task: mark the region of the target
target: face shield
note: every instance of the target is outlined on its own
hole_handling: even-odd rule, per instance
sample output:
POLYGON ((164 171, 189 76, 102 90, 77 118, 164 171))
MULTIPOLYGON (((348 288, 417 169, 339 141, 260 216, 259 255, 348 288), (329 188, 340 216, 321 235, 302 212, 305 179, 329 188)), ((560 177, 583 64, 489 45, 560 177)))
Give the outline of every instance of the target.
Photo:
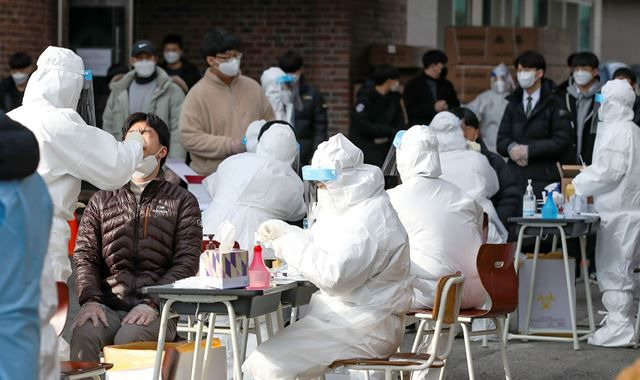
POLYGON ((401 143, 403 137, 406 131, 402 130, 397 132, 390 149, 384 162, 382 166, 382 169, 384 176, 388 176, 395 177, 399 176, 399 171, 398 173, 397 166, 396 151, 399 147, 401 143))
POLYGON ((88 125, 92 126, 96 126, 95 103, 94 99, 93 82, 92 70, 87 68, 84 72, 84 79, 79 101, 78 100, 77 111, 78 113, 86 123, 88 125))
POLYGON ((298 81, 295 75, 291 74, 286 74, 277 78, 276 83, 281 86, 281 95, 283 104, 288 106, 293 105, 297 111, 301 111, 303 106, 299 91, 298 81))
POLYGON ((331 168, 314 167, 314 166, 307 165, 302 168, 302 175, 304 183, 304 199, 307 206, 307 216, 304 221, 304 228, 306 229, 311 227, 317 220, 319 195, 318 190, 326 189, 326 183, 337 180, 339 175, 338 170, 331 168))

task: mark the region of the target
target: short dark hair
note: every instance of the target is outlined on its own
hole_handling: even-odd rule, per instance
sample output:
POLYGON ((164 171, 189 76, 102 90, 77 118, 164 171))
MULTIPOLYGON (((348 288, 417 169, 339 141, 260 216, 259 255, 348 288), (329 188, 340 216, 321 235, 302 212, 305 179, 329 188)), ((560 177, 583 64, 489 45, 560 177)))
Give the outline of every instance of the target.
POLYGON ((599 68, 599 59, 594 53, 590 52, 581 52, 577 53, 572 57, 570 66, 573 68, 577 67, 586 66, 593 68, 599 68))
POLYGON ((621 77, 627 79, 629 79, 634 85, 637 84, 637 76, 635 72, 629 68, 623 67, 621 67, 616 70, 613 74, 612 78, 614 79, 617 77, 621 77))
POLYGON ((375 85, 380 85, 384 84, 387 80, 392 79, 397 79, 399 76, 399 72, 397 68, 392 65, 388 64, 381 64, 374 67, 371 79, 374 81, 375 85))
MULTIPOLYGON (((139 122, 146 122, 158 134, 160 143, 167 148, 168 152, 170 149, 170 140, 171 138, 168 126, 160 117, 152 113, 137 112, 130 115, 126 120, 123 127, 123 141, 126 137, 127 133, 133 125, 139 122)), ((166 156, 160 162, 161 167, 166 160, 166 156)))
POLYGON ((163 49, 166 44, 176 44, 178 45, 180 49, 184 49, 184 45, 182 37, 178 35, 174 34, 169 34, 163 39, 162 48, 163 46, 163 49))
POLYGON ((567 65, 568 67, 572 67, 572 61, 574 57, 579 53, 575 52, 571 54, 567 57, 567 65))
POLYGON ((542 70, 546 72, 546 62, 543 56, 539 53, 535 51, 531 50, 524 52, 515 59, 514 65, 517 70, 518 65, 522 65, 522 67, 527 68, 533 68, 542 70))
POLYGON ((445 64, 448 62, 448 58, 444 52, 440 50, 429 50, 423 54, 422 58, 423 68, 427 68, 433 64, 441 63, 445 64))
POLYGON ((9 57, 8 65, 11 70, 18 69, 22 69, 32 65, 32 57, 27 54, 23 52, 16 52, 9 57))
POLYGON ((239 50, 241 46, 241 43, 239 38, 227 31, 222 29, 215 29, 205 35, 201 45, 201 54, 205 61, 208 56, 215 56, 230 50, 239 50))
POLYGON ((464 121, 466 126, 471 127, 478 129, 480 125, 479 119, 478 119, 476 114, 470 109, 466 107, 458 107, 451 111, 455 116, 464 121))
POLYGON ((286 73, 291 73, 299 70, 303 67, 304 63, 303 57, 299 54, 292 50, 290 50, 283 54, 279 61, 279 67, 286 73))

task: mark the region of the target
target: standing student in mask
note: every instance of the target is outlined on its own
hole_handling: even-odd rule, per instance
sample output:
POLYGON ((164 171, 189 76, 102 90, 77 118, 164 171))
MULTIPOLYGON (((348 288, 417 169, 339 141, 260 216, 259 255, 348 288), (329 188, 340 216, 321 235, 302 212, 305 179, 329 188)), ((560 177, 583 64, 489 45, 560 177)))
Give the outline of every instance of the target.
POLYGON ((446 79, 447 74, 447 70, 446 66, 448 59, 444 52, 437 50, 430 50, 423 54, 422 60, 424 69, 422 73, 408 82, 404 89, 404 104, 407 110, 409 125, 428 125, 436 114, 440 112, 455 108, 460 106, 455 89, 452 83, 446 79))
POLYGON ((269 121, 274 119, 274 112, 270 103, 259 84, 254 80, 241 74, 240 67, 242 56, 240 49, 240 39, 226 31, 218 29, 207 34, 202 42, 201 53, 208 66, 203 78, 190 91, 185 99, 180 118, 181 136, 183 145, 190 153, 192 169, 201 175, 208 175, 216 171, 217 167, 226 157, 246 151, 245 146, 242 142, 247 126, 253 121, 262 119, 269 121))
POLYGON ((507 97, 508 102, 498 131, 497 147, 498 153, 509 158, 503 177, 510 179, 503 185, 501 203, 497 210, 501 220, 505 221, 510 217, 522 215, 522 198, 525 192, 528 178, 532 180, 533 189, 536 196, 541 197, 541 192, 549 183, 561 181, 556 165, 571 145, 571 129, 569 112, 564 108, 561 98, 556 94, 555 84, 550 80, 545 78, 546 63, 542 55, 534 51, 527 51, 516 58, 514 65, 516 69, 519 88, 507 97))
POLYGON ((178 83, 177 78, 181 80, 184 85, 183 89, 185 93, 199 80, 203 77, 202 76, 196 66, 184 57, 184 45, 182 37, 178 35, 168 35, 164 38, 162 47, 163 51, 163 60, 158 66, 164 69, 170 77, 178 83))
POLYGON ((173 82, 167 73, 156 65, 157 59, 155 50, 151 42, 147 40, 139 40, 132 46, 131 63, 134 69, 130 71, 121 79, 112 81, 109 85, 111 90, 103 116, 103 129, 111 133, 118 140, 122 139, 122 126, 129 115, 137 112, 154 113, 168 125, 170 132, 172 149, 169 158, 186 159, 186 151, 182 146, 180 141, 179 120, 180 110, 185 97, 184 93, 180 87, 173 82))
POLYGON ((595 95, 600 92, 602 85, 598 72, 599 58, 591 52, 581 52, 573 55, 571 60, 572 74, 568 81, 566 89, 559 94, 565 108, 570 112, 572 131, 572 143, 570 148, 566 153, 562 161, 566 164, 579 164, 583 162, 590 166, 592 159, 598 122, 595 95))
MULTIPOLYGON (((171 141, 167 125, 155 114, 135 113, 127 119, 122 130, 124 136, 139 133, 144 137, 144 157, 128 183, 118 190, 100 191, 93 195, 83 215, 79 229, 74 257, 77 291, 81 308, 72 324, 71 360, 98 361, 103 346, 141 341, 156 341, 160 328, 159 309, 160 302, 156 297, 143 295, 141 289, 146 286, 167 284, 196 274, 202 236, 201 214, 196 198, 185 189, 164 180, 161 167, 169 152, 171 141)), ((177 320, 172 318, 168 324, 167 340, 172 340, 175 336, 177 320)))
POLYGON ((20 106, 22 102, 28 79, 31 74, 34 70, 31 57, 25 53, 21 52, 13 53, 9 58, 9 62, 10 76, 0 81, 0 111, 8 112, 20 106))
POLYGON ((399 70, 393 66, 386 63, 375 67, 371 78, 373 83, 365 83, 358 93, 350 131, 350 137, 353 143, 364 152, 364 163, 381 167, 390 148, 395 135, 399 130, 407 128, 401 101, 401 95, 398 91, 399 85, 399 70))
POLYGON ((483 92, 468 104, 466 106, 479 118, 479 131, 482 139, 489 151, 496 153, 496 144, 499 127, 504 112, 508 103, 506 98, 509 93, 515 89, 515 85, 507 67, 502 62, 492 70, 490 76, 490 89, 483 92))

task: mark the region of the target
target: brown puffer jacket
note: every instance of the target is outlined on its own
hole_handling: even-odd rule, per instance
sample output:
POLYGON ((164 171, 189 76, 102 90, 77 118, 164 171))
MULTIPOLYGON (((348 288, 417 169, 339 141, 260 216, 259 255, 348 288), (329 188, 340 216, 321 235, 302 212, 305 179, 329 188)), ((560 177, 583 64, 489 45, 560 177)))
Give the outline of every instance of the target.
POLYGON ((196 274, 202 238, 201 214, 196 198, 183 188, 160 179, 148 184, 142 193, 139 205, 128 185, 116 191, 98 191, 91 199, 82 217, 77 237, 74 260, 76 271, 77 289, 80 305, 93 300, 115 310, 129 310, 142 302, 157 308, 159 303, 157 298, 143 295, 141 289, 146 286, 167 284, 196 274))

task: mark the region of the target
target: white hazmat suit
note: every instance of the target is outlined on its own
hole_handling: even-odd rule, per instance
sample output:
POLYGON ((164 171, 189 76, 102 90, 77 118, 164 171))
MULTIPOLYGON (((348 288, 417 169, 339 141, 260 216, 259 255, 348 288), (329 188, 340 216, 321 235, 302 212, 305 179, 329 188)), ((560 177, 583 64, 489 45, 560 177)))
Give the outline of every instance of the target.
POLYGON ((496 152, 497 137, 501 121, 508 102, 506 98, 510 92, 515 88, 512 77, 507 67, 501 63, 492 70, 490 78, 491 88, 481 93, 466 106, 476 114, 480 122, 480 132, 482 140, 490 151, 496 152))
POLYGON ((363 153, 340 133, 319 146, 312 159, 312 167, 337 169, 341 173, 336 181, 326 182, 326 189, 318 191, 319 207, 317 220, 309 230, 303 230, 280 221, 268 221, 260 227, 259 234, 266 241, 271 240, 277 256, 281 257, 320 289, 312 298, 308 315, 281 331, 273 338, 262 344, 244 363, 243 370, 257 379, 310 379, 329 371, 328 366, 337 359, 386 357, 395 352, 401 341, 404 331, 404 316, 410 306, 412 297, 408 238, 384 190, 384 178, 379 168, 363 164, 363 153))
POLYGON ((441 178, 453 183, 478 202, 489 216, 489 230, 488 243, 505 243, 508 236, 508 232, 500 220, 490 198, 499 191, 499 184, 497 175, 485 156, 478 152, 467 149, 467 144, 460 126, 460 120, 450 112, 440 112, 434 118, 430 126, 436 134, 440 156, 440 161, 442 173, 441 178))
POLYGON ((417 276, 413 282, 414 294, 414 308, 433 307, 434 296, 439 278, 461 271, 465 277, 461 308, 473 308, 481 306, 485 300, 486 294, 478 275, 476 263, 477 254, 482 241, 481 235, 483 215, 482 207, 456 186, 449 182, 440 178, 441 172, 437 139, 428 126, 418 125, 411 128, 405 133, 399 146, 396 151, 397 167, 403 183, 387 192, 409 236, 411 252, 411 274, 417 276))
POLYGON ((67 255, 70 230, 67 221, 72 219, 82 180, 88 181, 100 189, 115 190, 127 183, 143 155, 143 141, 139 133, 136 141, 117 142, 109 133, 87 125, 76 111, 83 83, 84 67, 82 59, 70 50, 56 47, 48 47, 39 58, 37 63, 38 69, 31 75, 25 91, 23 105, 7 115, 32 131, 38 140, 40 152, 38 172, 45 181, 54 206, 53 224, 41 279, 41 300, 39 311, 41 320, 40 379, 59 379, 56 334, 49 322, 55 311, 57 303, 56 281, 67 281, 71 271, 67 255))
POLYGON ((261 223, 271 219, 277 219, 289 221, 297 221, 303 219, 306 214, 303 194, 304 188, 302 181, 291 166, 297 155, 297 145, 294 133, 288 125, 274 123, 262 136, 257 144, 256 153, 244 153, 232 156, 223 161, 216 172, 205 179, 204 184, 212 199, 208 208, 203 214, 203 230, 205 234, 215 234, 219 225, 228 220, 236 227, 236 239, 242 248, 251 251, 254 244, 254 235, 261 223))
POLYGON ((278 67, 271 67, 264 71, 260 79, 262 88, 270 102, 274 111, 276 120, 281 120, 289 122, 292 126, 294 124, 293 115, 294 106, 291 92, 283 89, 280 79, 286 76, 286 73, 278 67))
POLYGON ((573 180, 577 195, 594 196, 594 205, 601 218, 596 247, 596 264, 598 283, 603 296, 603 304, 608 312, 604 326, 597 330, 593 336, 589 338, 589 343, 598 346, 626 346, 634 343, 634 319, 633 292, 636 280, 633 269, 638 267, 640 259, 640 153, 640 129, 631 121, 634 115, 633 108, 635 94, 626 80, 609 81, 602 89, 604 100, 599 111, 599 121, 594 150, 593 163, 573 180))

